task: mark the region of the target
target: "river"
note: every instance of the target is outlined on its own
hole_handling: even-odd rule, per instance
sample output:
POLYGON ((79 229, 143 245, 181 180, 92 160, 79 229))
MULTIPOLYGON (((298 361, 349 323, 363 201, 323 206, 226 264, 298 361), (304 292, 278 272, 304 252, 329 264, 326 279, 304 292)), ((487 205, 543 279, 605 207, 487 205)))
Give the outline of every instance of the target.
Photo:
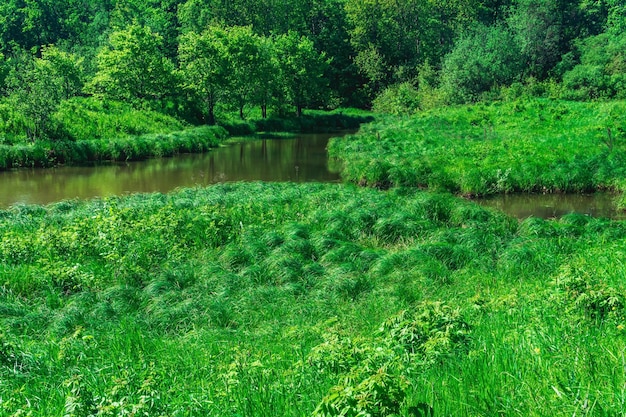
MULTIPOLYGON (((340 182, 339 174, 329 169, 326 148, 329 138, 339 134, 300 134, 292 138, 253 139, 242 138, 203 154, 182 154, 174 157, 153 159, 145 161, 81 167, 59 167, 48 169, 22 169, 0 172, 0 208, 5 208, 18 204, 47 204, 69 199, 85 199, 143 192, 168 192, 178 188, 210 185, 225 182, 245 181, 340 182)), ((625 218, 624 214, 616 212, 611 194, 598 193, 590 195, 550 194, 526 194, 502 195, 476 200, 477 204, 498 209, 517 218, 533 216, 545 218, 557 218, 568 213, 575 212, 598 217, 625 218)))
POLYGON ((329 171, 326 148, 329 138, 339 134, 301 134, 294 138, 282 138, 253 140, 246 138, 202 154, 183 154, 173 157, 134 162, 82 167, 69 166, 46 169, 22 169, 0 172, 0 207, 5 208, 17 204, 45 204, 70 199, 85 199, 143 192, 168 192, 178 188, 209 185, 224 182, 259 180, 263 181, 320 182, 339 182, 339 173, 329 171))

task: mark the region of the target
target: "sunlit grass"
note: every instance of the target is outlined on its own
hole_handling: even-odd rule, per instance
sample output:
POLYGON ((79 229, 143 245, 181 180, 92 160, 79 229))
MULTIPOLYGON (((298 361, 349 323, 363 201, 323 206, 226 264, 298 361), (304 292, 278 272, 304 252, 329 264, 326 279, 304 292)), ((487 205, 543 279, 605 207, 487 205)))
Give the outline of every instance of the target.
POLYGON ((472 196, 516 192, 586 192, 600 189, 621 190, 621 184, 626 176, 623 165, 625 150, 624 102, 596 103, 579 103, 536 99, 516 102, 485 104, 437 109, 402 118, 393 117, 368 125, 356 135, 332 140, 329 148, 330 156, 341 161, 343 178, 354 183, 385 188, 392 186, 418 186, 472 196))
POLYGON ((170 195, 152 194, 41 206, 19 206, 0 212, 0 408, 4 415, 122 415, 136 409, 151 415, 309 415, 341 406, 369 413, 382 406, 409 416, 419 410, 432 410, 437 415, 555 415, 623 413, 625 306, 622 257, 626 247, 626 227, 621 223, 572 215, 557 221, 530 219, 520 222, 452 196, 402 189, 387 192, 336 185, 250 184, 181 190, 170 195), (354 394, 370 398, 382 384, 390 384, 383 397, 357 406, 351 402, 354 394))

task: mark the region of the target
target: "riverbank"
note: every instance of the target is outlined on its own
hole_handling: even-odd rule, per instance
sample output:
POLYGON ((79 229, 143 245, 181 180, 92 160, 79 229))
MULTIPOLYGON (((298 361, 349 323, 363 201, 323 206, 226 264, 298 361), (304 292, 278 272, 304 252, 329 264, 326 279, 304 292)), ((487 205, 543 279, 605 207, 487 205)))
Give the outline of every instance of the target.
POLYGON ((410 117, 388 117, 366 126, 356 135, 334 140, 329 144, 329 156, 339 162, 344 180, 354 183, 382 188, 402 186, 417 187, 450 192, 466 196, 482 196, 502 193, 525 192, 552 193, 577 193, 604 190, 623 191, 626 175, 626 126, 623 116, 626 111, 626 102, 586 103, 538 99, 516 101, 441 108, 420 113, 410 117))
POLYGON ((0 145, 0 169, 6 169, 26 167, 52 167, 60 164, 69 165, 81 165, 109 161, 134 161, 157 157, 166 157, 180 153, 203 152, 218 146, 227 138, 228 134, 224 128, 217 126, 192 127, 182 131, 160 134, 150 134, 135 136, 128 136, 108 139, 69 141, 39 141, 26 145, 0 145))
POLYGON ((583 407, 620 415, 625 374, 620 360, 624 344, 624 264, 626 229, 625 224, 570 214, 557 222, 531 218, 520 222, 450 195, 407 190, 387 191, 333 184, 274 184, 250 183, 181 190, 170 194, 149 194, 37 206, 18 206, 0 213, 0 378, 0 409, 4 415, 112 415, 139 410, 150 415, 333 415, 344 409, 357 412, 414 415, 415 409, 432 410, 437 415, 534 415, 571 416, 583 407))
POLYGON ((181 153, 199 153, 217 147, 231 136, 286 132, 296 133, 309 132, 331 132, 349 129, 356 130, 360 125, 375 120, 370 112, 352 109, 340 109, 332 111, 306 111, 301 117, 289 116, 280 117, 274 116, 265 119, 252 117, 245 121, 228 113, 220 114, 217 126, 193 126, 182 120, 151 110, 138 110, 125 103, 110 101, 102 101, 91 98, 76 97, 63 102, 53 119, 49 138, 32 141, 27 140, 24 132, 26 128, 17 122, 7 123, 0 119, 0 170, 27 167, 50 167, 58 165, 84 165, 103 162, 135 161, 158 157, 166 157, 181 153))

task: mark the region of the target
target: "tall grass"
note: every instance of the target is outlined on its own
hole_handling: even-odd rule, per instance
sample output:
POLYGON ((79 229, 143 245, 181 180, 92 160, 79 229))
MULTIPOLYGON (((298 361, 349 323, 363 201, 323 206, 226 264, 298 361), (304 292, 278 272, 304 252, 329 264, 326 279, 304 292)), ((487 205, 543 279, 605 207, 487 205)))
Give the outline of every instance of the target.
POLYGON ((0 145, 0 169, 7 169, 25 167, 48 167, 60 164, 79 165, 107 161, 129 161, 142 160, 154 157, 166 157, 181 153, 203 152, 215 147, 225 140, 227 133, 223 128, 204 126, 170 133, 154 134, 147 134, 139 136, 129 136, 98 140, 91 140, 47 142, 40 141, 26 145, 0 145))
POLYGON ((384 192, 368 188, 315 184, 263 184, 251 183, 182 190, 168 195, 150 194, 41 206, 19 206, 0 212, 0 410, 3 415, 158 415, 189 416, 208 415, 293 416, 350 413, 417 415, 623 415, 625 300, 622 259, 626 248, 625 224, 571 215, 559 221, 530 219, 520 222, 449 195, 402 189, 384 192))
POLYGON ((392 186, 417 186, 472 196, 516 192, 586 192, 601 189, 619 189, 626 174, 622 163, 626 154, 626 126, 623 119, 624 102, 596 103, 578 103, 535 99, 523 101, 435 109, 408 117, 391 117, 365 127, 356 135, 332 140, 329 149, 330 156, 341 161, 343 178, 350 182, 384 188, 392 186))

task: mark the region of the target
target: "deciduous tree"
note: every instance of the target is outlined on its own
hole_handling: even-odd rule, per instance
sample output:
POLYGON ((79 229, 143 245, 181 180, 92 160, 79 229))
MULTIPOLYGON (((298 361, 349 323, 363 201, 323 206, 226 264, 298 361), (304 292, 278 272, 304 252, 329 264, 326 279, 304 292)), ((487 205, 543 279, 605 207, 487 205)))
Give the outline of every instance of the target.
POLYGON ((290 32, 276 38, 276 45, 285 99, 296 108, 296 114, 300 116, 304 107, 315 102, 324 102, 328 93, 328 84, 324 74, 329 63, 324 53, 319 53, 315 48, 311 40, 294 32, 290 32))
POLYGON ((109 43, 97 54, 97 66, 98 70, 90 85, 90 89, 94 94, 115 99, 126 100, 135 102, 161 100, 169 93, 172 80, 173 63, 163 54, 163 38, 147 27, 134 24, 126 28, 112 32, 109 38, 109 43))
POLYGON ((63 97, 63 79, 56 71, 52 62, 48 60, 29 56, 25 53, 22 53, 10 73, 7 79, 8 88, 10 93, 9 99, 13 105, 24 117, 27 137, 33 141, 48 136, 51 117, 58 107, 63 97))
POLYGON ((227 47, 227 40, 228 32, 218 26, 211 26, 200 34, 193 32, 188 32, 181 37, 179 47, 179 57, 181 78, 185 89, 193 94, 203 103, 208 124, 215 124, 215 106, 223 97, 228 88, 229 62, 227 47))

